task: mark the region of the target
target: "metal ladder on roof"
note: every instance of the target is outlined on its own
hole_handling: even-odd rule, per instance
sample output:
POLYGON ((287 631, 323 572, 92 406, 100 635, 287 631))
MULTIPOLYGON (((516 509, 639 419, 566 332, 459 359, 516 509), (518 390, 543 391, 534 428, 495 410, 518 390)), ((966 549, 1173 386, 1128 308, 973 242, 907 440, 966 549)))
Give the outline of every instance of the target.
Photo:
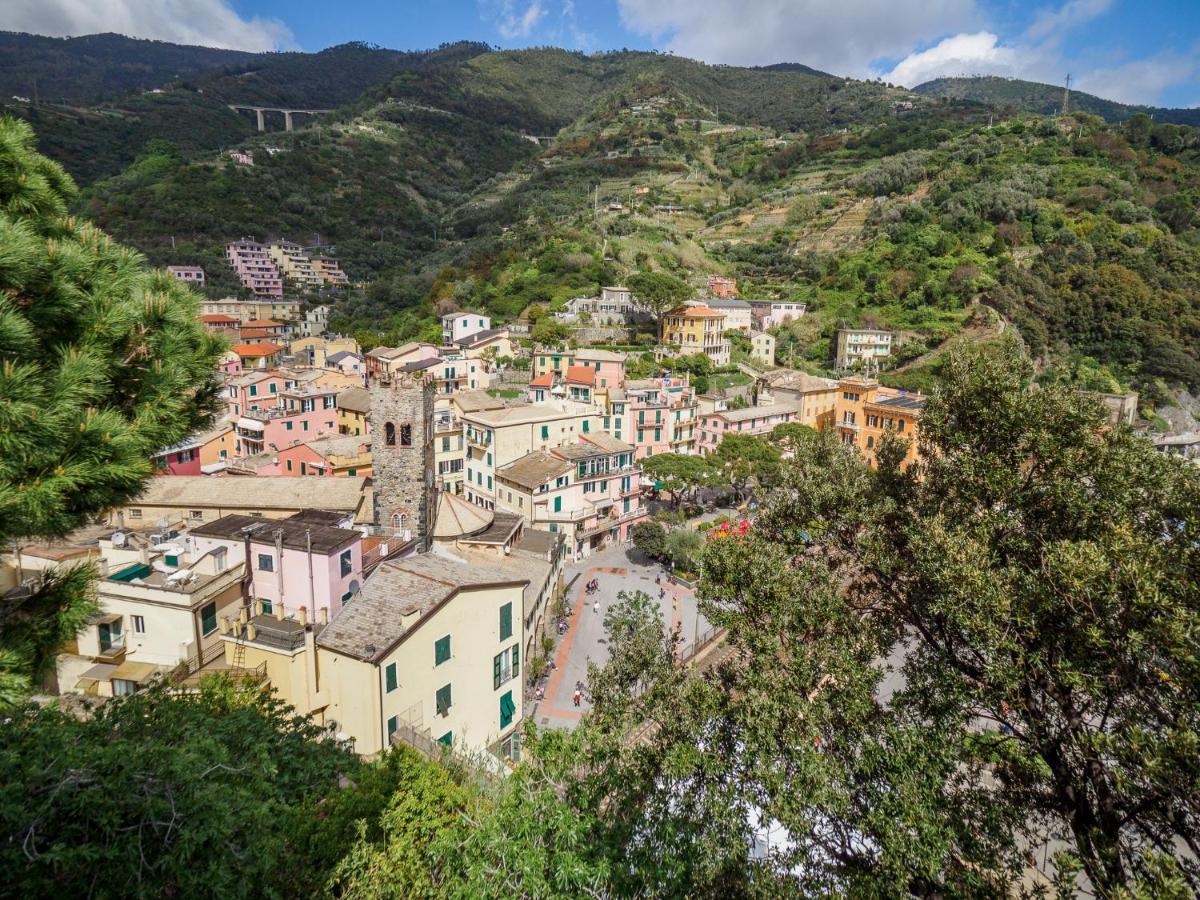
POLYGON ((245 639, 246 629, 239 627, 235 639, 235 648, 232 663, 232 667, 235 673, 239 673, 245 670, 245 639))

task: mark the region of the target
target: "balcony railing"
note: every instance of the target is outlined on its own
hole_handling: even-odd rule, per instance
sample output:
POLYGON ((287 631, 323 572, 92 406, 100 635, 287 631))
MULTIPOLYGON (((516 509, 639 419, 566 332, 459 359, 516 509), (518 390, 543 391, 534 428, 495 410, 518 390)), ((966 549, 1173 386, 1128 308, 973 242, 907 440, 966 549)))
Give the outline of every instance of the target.
POLYGON ((576 522, 596 514, 595 508, 581 508, 573 510, 560 510, 556 511, 539 509, 535 510, 535 516, 542 521, 557 522, 576 522))

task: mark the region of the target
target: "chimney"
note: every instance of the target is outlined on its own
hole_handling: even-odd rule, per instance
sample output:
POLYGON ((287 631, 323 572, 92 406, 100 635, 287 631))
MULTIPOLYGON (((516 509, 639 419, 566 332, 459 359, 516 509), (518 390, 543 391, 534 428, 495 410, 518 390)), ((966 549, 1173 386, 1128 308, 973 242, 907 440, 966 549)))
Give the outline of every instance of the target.
POLYGON ((253 601, 253 615, 256 617, 263 615, 263 603, 261 599, 257 599, 253 601))
POLYGON ((300 606, 298 612, 298 618, 299 624, 303 627, 307 627, 308 623, 308 610, 306 606, 300 606))
POLYGON ((254 641, 257 635, 257 631, 256 627, 252 622, 246 626, 246 639, 250 641, 254 641))
POLYGON ((281 602, 275 605, 275 616, 277 620, 281 621, 285 618, 285 613, 284 604, 281 602))
POLYGON ((319 614, 319 623, 323 626, 328 624, 328 607, 321 607, 319 614))
POLYGON ((248 621, 248 612, 247 607, 244 606, 239 609, 238 621, 241 626, 245 626, 248 621))
POLYGON ((222 616, 219 621, 219 630, 221 635, 228 635, 230 632, 230 624, 228 616, 222 616))

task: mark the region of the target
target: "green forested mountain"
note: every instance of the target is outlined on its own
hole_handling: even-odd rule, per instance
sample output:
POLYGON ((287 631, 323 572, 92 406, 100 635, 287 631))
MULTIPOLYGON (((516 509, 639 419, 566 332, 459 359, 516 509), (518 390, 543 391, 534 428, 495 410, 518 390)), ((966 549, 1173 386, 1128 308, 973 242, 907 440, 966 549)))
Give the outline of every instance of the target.
POLYGON ((90 178, 77 208, 160 263, 199 263, 209 270, 214 294, 237 290, 221 259, 223 242, 244 235, 331 243, 350 275, 369 286, 338 301, 337 324, 369 342, 402 340, 430 330, 440 308, 484 308, 504 322, 646 271, 673 274, 700 289, 710 271, 736 275, 746 296, 801 298, 811 314, 778 336, 783 361, 827 372, 834 333, 842 323, 877 324, 897 331, 900 347, 888 380, 915 388, 933 384, 946 348, 1015 327, 1039 361, 1043 376, 1105 389, 1135 386, 1154 402, 1178 385, 1200 386, 1200 257, 1197 212, 1200 159, 1196 130, 1137 115, 1118 126, 1082 111, 1057 120, 997 106, 827 76, 798 65, 751 69, 711 66, 667 55, 626 51, 588 56, 551 48, 503 52, 464 42, 426 53, 399 54, 353 45, 190 75, 170 91, 90 108, 27 110, 51 155, 87 169, 103 159, 105 177, 90 178), (260 134, 221 104, 250 96, 269 103, 338 107, 291 133, 260 134), (254 167, 235 166, 219 151, 233 145, 255 152, 254 167))
MULTIPOLYGON (((1048 115, 1057 113, 1062 108, 1063 86, 992 76, 973 76, 935 79, 916 86, 913 91, 922 95, 980 102, 997 108, 1048 115)), ((1150 115, 1158 122, 1200 126, 1200 108, 1184 109, 1153 107, 1125 104, 1109 100, 1087 93, 1071 90, 1069 104, 1070 108, 1098 115, 1110 122, 1121 122, 1139 113, 1150 115)))
POLYGON ((18 95, 48 102, 89 102, 119 96, 129 92, 163 87, 178 77, 226 66, 233 66, 266 59, 272 55, 130 38, 113 33, 61 38, 12 32, 0 32, 0 96, 18 95))
MULTIPOLYGON (((116 174, 135 160, 150 140, 168 140, 188 160, 233 146, 255 131, 254 113, 230 111, 228 104, 330 109, 352 102, 373 85, 384 82, 402 70, 486 50, 479 44, 458 44, 428 52, 404 53, 351 42, 316 53, 237 54, 214 68, 215 63, 173 68, 165 64, 156 70, 151 92, 142 85, 95 103, 43 92, 37 104, 27 90, 14 92, 25 100, 3 95, 0 110, 27 119, 38 131, 39 149, 61 162, 75 177, 85 183, 116 174)), ((151 44, 150 59, 159 43, 112 37, 126 55, 109 66, 122 72, 138 58, 143 44, 151 44)), ((32 78, 37 64, 26 67, 22 57, 11 66, 10 79, 32 78)), ((67 70, 87 71, 91 61, 68 55, 67 70)), ((268 113, 267 126, 272 132, 284 130, 283 116, 268 113)))

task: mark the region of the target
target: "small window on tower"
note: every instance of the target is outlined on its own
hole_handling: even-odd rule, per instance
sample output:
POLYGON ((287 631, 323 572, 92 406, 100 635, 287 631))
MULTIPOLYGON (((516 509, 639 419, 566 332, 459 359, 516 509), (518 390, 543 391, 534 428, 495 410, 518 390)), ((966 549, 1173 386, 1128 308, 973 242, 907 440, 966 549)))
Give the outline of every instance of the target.
POLYGON ((396 446, 396 430, 394 424, 388 421, 385 425, 385 446, 396 446))
POLYGON ((400 426, 400 447, 412 447, 412 429, 410 424, 405 424, 400 426))

